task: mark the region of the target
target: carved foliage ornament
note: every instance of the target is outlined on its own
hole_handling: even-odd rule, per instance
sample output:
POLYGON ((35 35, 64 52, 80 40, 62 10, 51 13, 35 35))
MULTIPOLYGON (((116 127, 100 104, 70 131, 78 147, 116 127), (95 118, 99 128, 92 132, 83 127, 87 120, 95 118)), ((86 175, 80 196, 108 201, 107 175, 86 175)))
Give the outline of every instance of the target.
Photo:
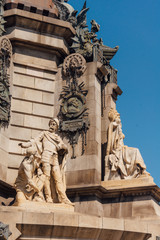
POLYGON ((10 113, 11 97, 9 88, 10 86, 9 80, 10 78, 10 74, 9 74, 12 51, 12 48, 10 40, 6 37, 0 37, 0 127, 4 127, 8 126, 10 118, 10 113))
POLYGON ((60 112, 61 120, 60 129, 62 133, 63 131, 68 138, 73 150, 72 158, 75 158, 75 146, 78 142, 79 137, 81 134, 82 138, 82 155, 84 152, 84 147, 86 144, 86 134, 89 127, 89 122, 86 104, 86 96, 88 92, 88 91, 84 89, 85 84, 83 82, 79 84, 78 83, 78 78, 82 76, 86 69, 86 65, 85 67, 86 62, 82 55, 78 54, 70 54, 65 60, 63 66, 63 73, 67 78, 67 86, 63 87, 62 94, 61 92, 60 99, 62 100, 60 112))
POLYGON ((5 21, 3 16, 4 10, 4 6, 5 2, 4 0, 0 0, 0 128, 8 126, 10 118, 10 113, 11 97, 9 89, 10 84, 9 83, 10 76, 9 73, 11 58, 12 52, 12 48, 10 40, 6 37, 2 36, 5 32, 4 25, 6 21, 5 21))
POLYGON ((1 221, 0 223, 0 240, 7 240, 12 233, 9 231, 9 225, 3 224, 1 221))

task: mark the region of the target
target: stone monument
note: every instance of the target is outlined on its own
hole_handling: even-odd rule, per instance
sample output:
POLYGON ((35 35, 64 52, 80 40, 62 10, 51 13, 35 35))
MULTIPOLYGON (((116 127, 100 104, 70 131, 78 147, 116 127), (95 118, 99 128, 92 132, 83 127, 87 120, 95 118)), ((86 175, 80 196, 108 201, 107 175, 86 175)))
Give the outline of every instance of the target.
POLYGON ((118 46, 112 48, 104 45, 102 38, 98 39, 97 34, 101 26, 94 20, 91 21, 91 31, 87 26, 86 16, 89 9, 85 1, 79 14, 67 1, 57 0, 36 1, 32 0, 0 0, 0 16, 1 20, 0 43, 1 74, 0 87, 0 224, 0 239, 19 240, 61 239, 138 240, 157 240, 160 236, 160 190, 148 172, 145 163, 138 148, 129 147, 124 145, 124 137, 120 116, 116 109, 117 97, 123 93, 117 83, 117 70, 111 65, 111 61, 118 50, 118 46))

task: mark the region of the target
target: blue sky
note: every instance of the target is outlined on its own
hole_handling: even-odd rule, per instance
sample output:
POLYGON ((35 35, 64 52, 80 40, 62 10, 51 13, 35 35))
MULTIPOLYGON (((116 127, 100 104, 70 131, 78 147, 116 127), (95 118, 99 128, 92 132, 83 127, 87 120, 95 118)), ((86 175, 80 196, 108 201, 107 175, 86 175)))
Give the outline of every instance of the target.
MULTIPOLYGON (((139 148, 147 167, 148 172, 150 172, 156 184, 160 186, 160 101, 159 95, 160 89, 160 19, 160 0, 98 0, 87 0, 87 5, 90 9, 87 16, 89 27, 91 19, 95 19, 100 24, 101 28, 98 36, 103 38, 104 44, 111 47, 119 46, 120 48, 118 52, 110 63, 118 70, 118 85, 123 90, 123 94, 118 98, 117 105, 117 109, 121 115, 123 131, 126 137, 124 142, 128 146, 139 148)), ((84 0, 70 0, 69 2, 75 9, 79 10, 83 7, 84 0)))

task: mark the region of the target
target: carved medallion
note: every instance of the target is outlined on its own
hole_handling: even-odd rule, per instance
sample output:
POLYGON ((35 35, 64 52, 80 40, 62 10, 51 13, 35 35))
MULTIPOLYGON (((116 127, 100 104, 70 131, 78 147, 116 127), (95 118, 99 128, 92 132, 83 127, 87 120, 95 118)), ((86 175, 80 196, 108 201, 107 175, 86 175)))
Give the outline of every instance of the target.
POLYGON ((73 150, 72 158, 75 158, 75 146, 78 142, 79 137, 81 134, 82 138, 82 155, 84 152, 84 147, 86 144, 86 134, 89 127, 89 122, 86 104, 86 96, 88 92, 88 91, 84 89, 84 85, 85 86, 83 82, 79 84, 78 83, 78 78, 82 76, 84 73, 86 69, 86 62, 82 55, 78 54, 70 54, 65 60, 63 66, 63 74, 68 77, 67 78, 67 86, 63 87, 63 90, 60 96, 60 99, 62 99, 60 114, 61 118, 60 131, 65 133, 65 134, 68 138, 73 150))
POLYGON ((63 65, 63 72, 65 76, 72 77, 75 73, 77 78, 78 77, 79 77, 84 74, 84 73, 86 69, 86 61, 82 55, 77 53, 73 54, 72 54, 67 57, 66 58, 63 65))
POLYGON ((80 93, 75 93, 77 94, 72 95, 72 93, 71 93, 66 96, 66 99, 63 100, 62 106, 61 110, 63 115, 68 119, 73 119, 78 117, 86 110, 85 106, 86 100, 84 95, 80 93))

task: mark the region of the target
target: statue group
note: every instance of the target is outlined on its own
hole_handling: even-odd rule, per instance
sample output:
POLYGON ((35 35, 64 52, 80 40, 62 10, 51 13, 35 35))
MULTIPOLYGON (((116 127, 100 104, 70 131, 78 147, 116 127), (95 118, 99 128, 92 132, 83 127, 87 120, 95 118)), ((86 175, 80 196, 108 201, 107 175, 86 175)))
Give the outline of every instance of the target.
POLYGON ((49 131, 43 131, 35 138, 25 143, 20 143, 19 145, 26 150, 26 155, 21 164, 19 168, 18 175, 15 184, 16 189, 17 193, 16 200, 16 204, 19 205, 27 201, 45 202, 50 203, 62 203, 70 205, 73 205, 67 197, 66 194, 65 171, 66 155, 68 152, 67 146, 63 143, 62 139, 56 133, 58 129, 59 125, 59 120, 56 118, 49 120, 49 131))
MULTIPOLYGON (((35 138, 25 143, 18 144, 24 149, 25 149, 26 155, 19 168, 18 175, 15 184, 17 193, 16 200, 16 204, 19 205, 26 201, 30 201, 52 203, 62 203, 70 205, 73 205, 67 197, 66 192, 65 172, 66 158, 68 151, 67 147, 57 133, 59 125, 59 120, 56 118, 49 120, 49 131, 43 131, 35 138)), ((125 137, 122 131, 122 127, 120 115, 116 110, 111 108, 108 115, 110 122, 108 129, 107 150, 105 160, 105 181, 111 180, 130 179, 149 176, 149 173, 147 173, 145 164, 141 155, 139 149, 126 146, 123 141, 125 137)))
POLYGON ((135 178, 148 176, 150 175, 146 170, 146 166, 140 153, 139 149, 131 147, 124 145, 124 141, 123 141, 125 137, 122 131, 122 126, 121 122, 120 115, 115 109, 111 108, 108 115, 110 122, 108 130, 107 149, 105 160, 105 180, 131 179, 135 178))
MULTIPOLYGON (((67 146, 63 142, 61 138, 56 134, 59 126, 59 120, 56 118, 49 120, 49 131, 43 131, 35 138, 25 143, 20 143, 19 145, 26 150, 26 155, 19 168, 18 175, 15 183, 16 191, 17 191, 16 202, 18 205, 28 200, 31 201, 53 203, 62 203, 70 205, 73 205, 67 197, 66 192, 65 171, 66 159, 66 155, 68 152, 67 146)), ((146 171, 146 167, 140 153, 139 149, 126 146, 123 141, 125 137, 122 131, 122 127, 120 115, 116 110, 111 108, 108 115, 110 122, 108 130, 107 149, 105 160, 105 181, 109 180, 130 179, 141 177, 150 176, 146 171)))

